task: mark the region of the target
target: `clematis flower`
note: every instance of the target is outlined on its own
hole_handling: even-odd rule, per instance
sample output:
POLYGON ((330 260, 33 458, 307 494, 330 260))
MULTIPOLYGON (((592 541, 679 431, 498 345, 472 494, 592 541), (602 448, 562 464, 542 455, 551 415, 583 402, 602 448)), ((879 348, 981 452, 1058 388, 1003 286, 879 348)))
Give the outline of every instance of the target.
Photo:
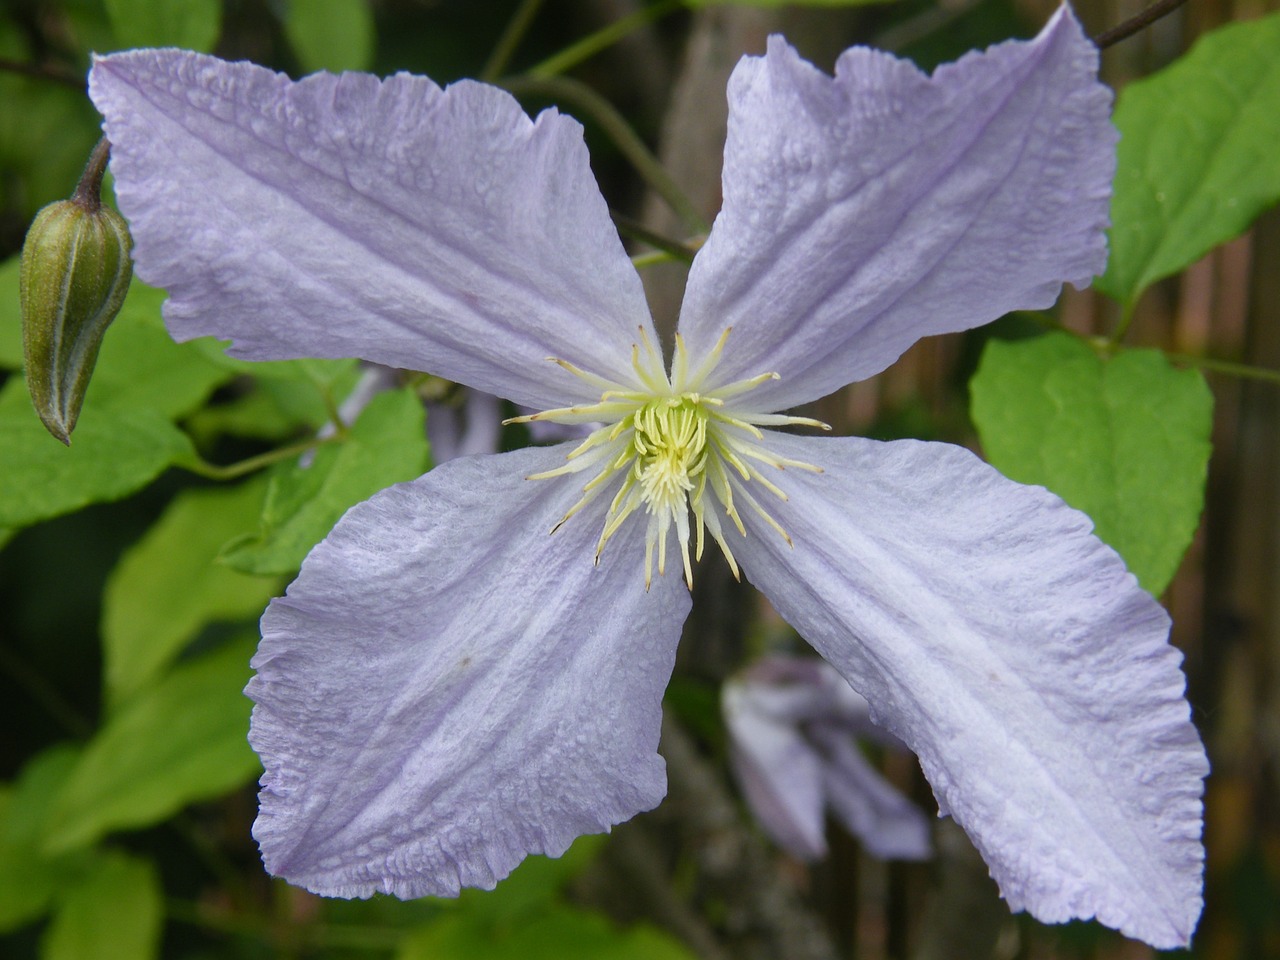
POLYGON ((916 751, 939 802, 977 843, 1010 906, 1051 922, 1090 916, 1160 947, 1187 943, 1201 908, 1201 787, 1206 768, 1165 614, 1079 514, 1043 489, 1012 484, 966 450, 944 444, 795 435, 777 428, 812 422, 782 412, 882 370, 916 339, 1051 305, 1065 280, 1082 287, 1101 269, 1115 138, 1093 48, 1064 8, 1033 41, 1004 43, 929 74, 869 48, 847 50, 830 78, 777 37, 732 75, 723 208, 691 269, 670 365, 663 360, 641 287, 591 175, 580 125, 551 109, 531 120, 505 91, 465 80, 443 90, 420 76, 317 75, 298 82, 260 68, 177 51, 132 51, 96 60, 90 94, 105 116, 120 207, 133 225, 137 274, 170 292, 164 317, 178 339, 217 334, 241 357, 349 356, 432 373, 534 408, 543 421, 603 423, 584 441, 452 461, 350 509, 263 618, 250 737, 265 766, 255 832, 268 870, 324 895, 412 897, 494 885, 531 851, 559 855, 578 834, 601 831, 661 802, 666 772, 658 751, 660 703, 690 599, 692 563, 708 543, 762 590, 781 614, 871 703, 876 720, 916 751))
POLYGON ((775 655, 762 658, 724 683, 721 700, 734 773, 755 818, 776 843, 801 860, 812 861, 827 856, 823 814, 828 808, 872 855, 885 859, 922 860, 932 855, 929 825, 923 813, 879 774, 854 744, 855 735, 901 748, 901 744, 870 721, 870 706, 829 664, 816 659, 775 655))

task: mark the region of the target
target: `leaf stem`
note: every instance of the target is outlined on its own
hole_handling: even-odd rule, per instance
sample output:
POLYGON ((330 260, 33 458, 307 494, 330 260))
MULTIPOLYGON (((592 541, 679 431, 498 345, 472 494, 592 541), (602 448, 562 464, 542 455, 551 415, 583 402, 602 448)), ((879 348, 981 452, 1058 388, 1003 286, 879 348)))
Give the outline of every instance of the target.
POLYGON ((197 454, 176 464, 199 476, 214 480, 225 481, 236 479, 282 461, 305 453, 318 447, 345 439, 342 435, 335 434, 328 437, 311 439, 275 449, 225 466, 209 463, 197 454))
POLYGON ((1112 345, 1118 346, 1127 333, 1133 319, 1136 301, 1131 300, 1126 302, 1123 306, 1120 320, 1117 326, 1108 339, 1109 339, 1112 345))
POLYGON ((571 78, 560 76, 533 77, 526 76, 504 79, 501 85, 517 97, 542 97, 571 104, 597 123, 646 182, 671 208, 694 234, 708 233, 710 227, 694 205, 670 176, 620 113, 605 99, 585 84, 571 78))
POLYGON ((509 62, 542 6, 543 0, 523 0, 509 21, 478 78, 485 82, 493 83, 504 73, 509 62))
POLYGON ((662 0, 650 6, 646 6, 582 38, 563 50, 529 69, 526 74, 532 77, 545 78, 563 73, 622 39, 634 30, 654 22, 683 6, 680 0, 662 0))
POLYGON ((1171 361, 1239 378, 1257 380, 1280 385, 1280 371, 1215 358, 1176 353, 1165 352, 1165 356, 1171 361))

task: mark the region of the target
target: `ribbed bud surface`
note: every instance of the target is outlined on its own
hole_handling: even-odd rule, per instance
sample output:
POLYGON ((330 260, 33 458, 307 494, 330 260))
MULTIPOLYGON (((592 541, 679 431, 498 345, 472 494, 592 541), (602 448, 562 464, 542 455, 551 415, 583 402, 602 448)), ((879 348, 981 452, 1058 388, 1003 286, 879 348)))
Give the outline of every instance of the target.
POLYGON ((132 275, 131 250, 132 242, 125 220, 107 205, 91 210, 73 199, 50 204, 40 211, 29 230, 23 247, 20 274, 20 291, 27 384, 36 410, 49 432, 67 445, 79 414, 105 331, 122 306, 132 275))

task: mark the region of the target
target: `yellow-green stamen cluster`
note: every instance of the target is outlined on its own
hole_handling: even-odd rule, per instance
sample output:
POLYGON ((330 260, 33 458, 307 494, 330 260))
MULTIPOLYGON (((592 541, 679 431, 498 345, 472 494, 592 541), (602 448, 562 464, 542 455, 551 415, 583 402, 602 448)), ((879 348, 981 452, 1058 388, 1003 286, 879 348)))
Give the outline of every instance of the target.
POLYGON ((621 473, 622 479, 610 504, 596 550, 597 563, 608 541, 627 519, 643 506, 647 518, 645 569, 646 587, 651 583, 655 553, 659 576, 665 573, 668 538, 673 526, 680 546, 686 583, 692 584, 690 533, 695 533, 694 560, 701 557, 707 530, 718 544, 737 577, 738 566, 725 539, 719 515, 706 495, 709 490, 741 535, 747 534, 738 509, 745 503, 790 543, 790 538, 747 487, 753 482, 785 502, 787 495, 759 471, 760 463, 782 470, 789 466, 819 472, 813 465, 776 456, 764 448, 761 425, 803 424, 829 429, 825 424, 807 418, 742 412, 740 402, 728 403, 778 375, 769 373, 708 390, 699 390, 719 361, 730 330, 726 330, 709 357, 692 372, 683 341, 677 334, 673 367, 670 378, 643 328, 640 343, 633 347, 632 367, 644 389, 619 385, 560 360, 553 361, 603 390, 599 403, 543 411, 511 422, 603 423, 568 455, 566 465, 528 478, 538 480, 595 469, 594 476, 584 485, 582 497, 555 526, 552 533, 606 490, 621 473))

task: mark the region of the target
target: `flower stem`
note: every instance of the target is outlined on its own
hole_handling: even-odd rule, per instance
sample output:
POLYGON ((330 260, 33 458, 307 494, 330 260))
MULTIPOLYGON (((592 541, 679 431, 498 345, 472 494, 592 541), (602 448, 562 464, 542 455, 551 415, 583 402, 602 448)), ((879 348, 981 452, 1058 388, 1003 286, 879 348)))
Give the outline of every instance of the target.
POLYGON ((105 136, 98 141, 92 152, 71 199, 76 204, 89 214, 97 213, 101 206, 101 188, 110 154, 110 143, 105 136))
POLYGON ((478 78, 485 82, 493 83, 504 73, 511 58, 541 8, 543 0, 523 0, 508 23, 478 78))
POLYGON ((1170 13, 1186 2, 1186 0, 1158 0, 1135 16, 1114 27, 1100 33, 1092 38, 1095 45, 1101 50, 1129 37, 1170 13))
POLYGON ((570 104, 598 124, 645 181, 672 209, 693 233, 701 234, 709 231, 710 226, 628 123, 608 101, 585 84, 570 78, 559 76, 536 77, 527 76, 506 79, 500 84, 517 97, 541 97, 570 104))
POLYGON ((564 73, 620 40, 636 29, 645 26, 682 7, 680 0, 660 0, 660 2, 642 8, 577 41, 570 46, 529 69, 527 75, 533 77, 544 78, 564 73))
POLYGON ((633 219, 611 209, 610 214, 616 227, 621 235, 640 241, 662 252, 664 260, 678 260, 691 264, 696 252, 696 247, 663 236, 652 231, 633 219))

